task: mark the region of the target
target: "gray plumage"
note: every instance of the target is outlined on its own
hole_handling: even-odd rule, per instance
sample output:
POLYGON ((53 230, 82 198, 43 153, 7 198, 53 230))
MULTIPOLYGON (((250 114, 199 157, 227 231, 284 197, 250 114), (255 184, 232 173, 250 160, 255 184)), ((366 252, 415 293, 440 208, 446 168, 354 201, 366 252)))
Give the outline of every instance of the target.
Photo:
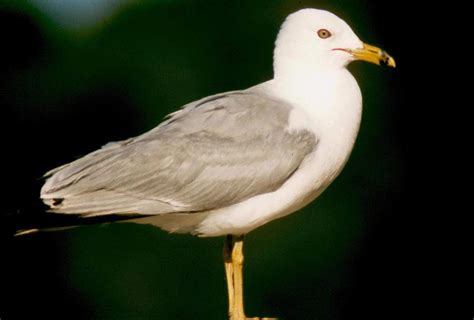
POLYGON ((315 148, 317 141, 313 134, 306 130, 288 131, 288 124, 291 105, 261 93, 248 90, 225 93, 209 97, 185 106, 151 131, 131 139, 112 143, 75 161, 55 169, 45 174, 48 178, 41 191, 41 197, 53 212, 79 214, 85 217, 110 214, 132 214, 153 215, 180 212, 185 213, 205 211, 228 206, 261 194, 276 190, 292 175, 306 156, 315 148))

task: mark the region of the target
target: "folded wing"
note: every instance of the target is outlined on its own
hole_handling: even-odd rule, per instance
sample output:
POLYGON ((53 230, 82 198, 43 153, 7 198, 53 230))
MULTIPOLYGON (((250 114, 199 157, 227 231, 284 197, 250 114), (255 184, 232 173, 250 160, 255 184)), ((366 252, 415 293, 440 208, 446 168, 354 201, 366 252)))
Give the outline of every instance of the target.
POLYGON ((231 205, 260 194, 276 190, 292 175, 307 155, 313 151, 317 144, 317 138, 307 130, 289 131, 288 124, 291 105, 259 93, 248 91, 237 91, 209 97, 186 106, 154 129, 138 137, 110 144, 75 161, 53 170, 47 174, 48 178, 41 191, 41 197, 53 212, 79 214, 85 217, 112 214, 133 214, 148 215, 181 212, 200 212, 231 205))

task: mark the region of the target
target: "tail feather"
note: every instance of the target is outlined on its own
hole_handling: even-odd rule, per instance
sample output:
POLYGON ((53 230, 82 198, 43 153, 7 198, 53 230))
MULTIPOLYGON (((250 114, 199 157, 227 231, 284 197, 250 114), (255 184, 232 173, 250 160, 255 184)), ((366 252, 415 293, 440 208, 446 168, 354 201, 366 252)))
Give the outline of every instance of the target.
POLYGON ((9 221, 10 226, 7 232, 10 236, 23 236, 30 235, 42 232, 49 232, 65 230, 87 225, 105 224, 114 222, 127 221, 141 217, 140 215, 111 215, 92 217, 87 218, 76 215, 52 214, 53 213, 43 212, 45 213, 27 214, 21 215, 15 219, 17 221, 9 221))

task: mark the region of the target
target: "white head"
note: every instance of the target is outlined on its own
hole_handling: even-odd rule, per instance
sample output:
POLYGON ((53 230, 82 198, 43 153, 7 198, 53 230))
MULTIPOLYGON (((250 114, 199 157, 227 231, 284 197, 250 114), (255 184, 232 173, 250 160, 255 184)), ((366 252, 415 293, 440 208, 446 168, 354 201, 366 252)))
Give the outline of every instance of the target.
POLYGON ((350 62, 358 59, 380 64, 395 66, 393 59, 382 50, 365 44, 359 39, 346 22, 328 11, 313 9, 303 9, 288 16, 283 24, 277 37, 274 55, 274 65, 275 77, 285 76, 289 74, 302 72, 306 74, 327 69, 338 69, 345 68, 350 62))

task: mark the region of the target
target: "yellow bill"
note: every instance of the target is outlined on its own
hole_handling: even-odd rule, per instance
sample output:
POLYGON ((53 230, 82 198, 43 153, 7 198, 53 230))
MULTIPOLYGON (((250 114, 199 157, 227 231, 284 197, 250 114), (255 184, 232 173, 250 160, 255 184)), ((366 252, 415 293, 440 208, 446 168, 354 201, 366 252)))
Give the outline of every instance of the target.
POLYGON ((363 43, 363 47, 360 49, 354 49, 348 50, 356 59, 365 61, 379 65, 389 66, 395 68, 396 66, 395 60, 385 51, 377 47, 367 44, 363 43))

